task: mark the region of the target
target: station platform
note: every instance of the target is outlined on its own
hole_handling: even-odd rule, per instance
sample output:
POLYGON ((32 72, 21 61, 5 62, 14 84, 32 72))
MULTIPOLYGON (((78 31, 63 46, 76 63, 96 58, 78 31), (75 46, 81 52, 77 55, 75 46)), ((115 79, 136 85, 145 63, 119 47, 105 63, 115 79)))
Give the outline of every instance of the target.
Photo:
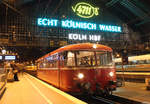
POLYGON ((141 102, 144 104, 150 104, 150 90, 146 90, 146 85, 145 83, 141 83, 129 82, 125 82, 123 87, 118 87, 117 90, 112 93, 117 96, 118 96, 132 100, 136 101, 141 102))
POLYGON ((3 95, 0 100, 0 104, 88 104, 84 102, 72 96, 71 96, 64 92, 59 90, 44 82, 26 73, 22 73, 24 74, 19 74, 19 81, 8 82, 6 88, 6 89, 3 95))

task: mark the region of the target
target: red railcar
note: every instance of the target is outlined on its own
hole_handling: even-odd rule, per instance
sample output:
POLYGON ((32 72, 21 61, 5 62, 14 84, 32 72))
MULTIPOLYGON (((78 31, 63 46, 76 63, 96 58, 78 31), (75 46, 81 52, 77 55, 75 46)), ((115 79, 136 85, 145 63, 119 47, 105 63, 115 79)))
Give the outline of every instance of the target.
POLYGON ((82 44, 77 44, 69 45, 62 47, 52 52, 47 54, 36 61, 37 63, 38 68, 37 73, 37 77, 59 88, 64 91, 72 93, 77 93, 82 94, 80 93, 96 94, 94 93, 103 94, 111 94, 112 91, 116 89, 116 83, 115 85, 116 80, 116 76, 115 67, 113 60, 112 53, 112 49, 109 47, 102 45, 98 44, 86 43, 80 43, 82 44))

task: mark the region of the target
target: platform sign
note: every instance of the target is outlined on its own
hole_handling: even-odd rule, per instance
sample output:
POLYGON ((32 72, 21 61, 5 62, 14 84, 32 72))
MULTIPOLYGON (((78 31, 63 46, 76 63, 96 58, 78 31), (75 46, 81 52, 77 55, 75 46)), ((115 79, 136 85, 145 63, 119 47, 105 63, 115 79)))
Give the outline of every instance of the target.
POLYGON ((12 56, 8 55, 10 56, 5 56, 5 60, 15 60, 16 58, 16 56, 12 56))
POLYGON ((2 60, 2 56, 0 56, 0 60, 2 60))

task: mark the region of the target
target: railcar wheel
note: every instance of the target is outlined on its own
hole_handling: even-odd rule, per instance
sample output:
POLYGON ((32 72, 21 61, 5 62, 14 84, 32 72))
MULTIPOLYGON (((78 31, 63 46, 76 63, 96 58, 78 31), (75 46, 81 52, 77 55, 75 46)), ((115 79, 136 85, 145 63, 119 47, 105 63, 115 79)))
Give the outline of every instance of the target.
POLYGON ((106 95, 109 96, 113 95, 112 94, 112 91, 108 91, 106 95))
POLYGON ((112 94, 112 90, 106 89, 105 94, 103 95, 107 96, 111 96, 112 94))

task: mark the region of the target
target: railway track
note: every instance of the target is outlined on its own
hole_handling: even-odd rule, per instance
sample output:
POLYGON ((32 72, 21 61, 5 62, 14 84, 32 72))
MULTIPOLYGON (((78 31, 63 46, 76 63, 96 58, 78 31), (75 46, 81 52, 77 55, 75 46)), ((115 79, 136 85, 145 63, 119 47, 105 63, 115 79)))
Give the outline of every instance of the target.
MULTIPOLYGON (((103 97, 97 96, 92 96, 92 98, 98 101, 104 102, 102 103, 104 104, 120 104, 120 103, 107 99, 103 97)), ((101 103, 99 102, 98 102, 99 104, 101 103)))
POLYGON ((89 104, 143 104, 140 102, 135 101, 120 97, 112 95, 112 96, 107 97, 97 96, 74 96, 81 100, 87 102, 89 104))
POLYGON ((119 104, 143 104, 140 102, 136 101, 125 98, 114 95, 109 96, 111 97, 104 97, 107 99, 117 102, 119 104))

